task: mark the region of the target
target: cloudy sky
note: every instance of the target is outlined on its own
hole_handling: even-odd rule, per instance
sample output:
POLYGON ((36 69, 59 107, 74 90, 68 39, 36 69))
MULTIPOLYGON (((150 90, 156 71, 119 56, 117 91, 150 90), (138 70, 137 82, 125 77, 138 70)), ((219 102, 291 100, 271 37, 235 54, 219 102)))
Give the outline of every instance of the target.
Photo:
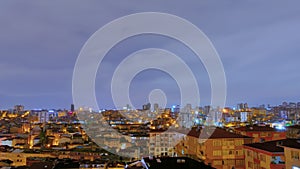
MULTIPOLYGON (((300 102, 300 46, 300 4, 299 0, 281 1, 277 0, 261 1, 219 1, 213 0, 205 1, 153 0, 149 1, 131 0, 90 1, 86 2, 75 0, 55 1, 57 0, 48 1, 30 0, 26 1, 2 0, 0 6, 0 109, 10 108, 16 104, 22 104, 29 108, 68 108, 72 101, 72 76, 75 63, 81 49, 90 36, 101 27, 115 19, 127 15, 139 12, 161 12, 176 15, 191 22, 204 32, 211 41, 219 54, 224 67, 227 83, 227 98, 226 105, 231 106, 241 102, 247 102, 252 106, 263 104, 279 105, 282 101, 300 102)), ((161 48, 172 52, 181 57, 190 67, 197 79, 202 105, 210 104, 210 85, 207 73, 203 65, 189 49, 178 41, 166 37, 155 35, 141 35, 124 40, 111 49, 99 67, 96 79, 96 95, 100 108, 113 108, 114 104, 110 93, 111 79, 114 71, 120 62, 133 52, 147 48, 161 48)), ((180 92, 176 80, 164 72, 152 69, 139 73, 132 81, 129 93, 131 100, 137 108, 148 101, 148 96, 151 90, 159 88, 165 92, 168 105, 180 104, 180 92)))

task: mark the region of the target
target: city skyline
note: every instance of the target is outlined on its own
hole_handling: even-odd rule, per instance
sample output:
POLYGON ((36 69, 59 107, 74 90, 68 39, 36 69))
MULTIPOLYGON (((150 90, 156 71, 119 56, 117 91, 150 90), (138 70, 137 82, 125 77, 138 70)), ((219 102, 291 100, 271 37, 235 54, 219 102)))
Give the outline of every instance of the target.
MULTIPOLYGON (((25 3, 13 1, 0 1, 0 19, 1 23, 0 42, 1 46, 0 55, 0 109, 12 108, 16 104, 23 104, 27 109, 40 108, 68 108, 72 102, 72 79, 73 69, 78 55, 82 47, 91 35, 101 27, 113 20, 123 16, 139 12, 161 12, 173 14, 186 19, 203 31, 213 43, 223 63, 227 82, 227 96, 226 107, 246 102, 251 106, 257 106, 261 104, 280 105, 283 101, 292 102, 297 102, 300 97, 299 89, 300 83, 298 76, 300 59, 298 46, 300 39, 298 31, 300 27, 299 2, 285 3, 280 1, 250 2, 239 3, 230 1, 224 2, 217 1, 203 2, 193 1, 189 3, 177 1, 158 1, 138 3, 138 1, 106 2, 100 2, 94 1, 88 4, 83 4, 79 1, 49 2, 29 1, 25 3)), ((179 56, 189 65, 196 77, 199 87, 201 100, 200 105, 210 105, 210 85, 207 73, 203 65, 187 47, 180 43, 169 38, 153 35, 143 35, 134 37, 121 42, 114 47, 105 57, 99 68, 97 76, 96 81, 96 89, 99 108, 113 108, 113 102, 110 96, 110 89, 111 75, 123 58, 140 49, 152 47, 160 48, 171 51, 179 56)), ((134 104, 139 107, 148 102, 148 94, 153 89, 160 88, 165 91, 168 101, 167 108, 174 104, 180 104, 178 87, 173 79, 164 72, 155 70, 149 70, 138 74, 132 83, 130 93, 134 104)))
POLYGON ((137 107, 131 108, 128 104, 123 107, 119 109, 115 109, 105 108, 100 107, 99 110, 94 109, 90 107, 85 106, 81 106, 75 107, 75 105, 74 104, 70 104, 63 107, 36 107, 34 108, 26 107, 26 105, 20 104, 15 104, 11 107, 5 108, 1 108, 0 106, 0 110, 4 111, 7 110, 15 110, 17 106, 18 107, 22 107, 23 110, 70 110, 72 111, 81 109, 86 110, 88 109, 93 111, 114 110, 141 110, 145 109, 146 106, 148 108, 146 109, 154 110, 157 108, 162 110, 163 109, 176 109, 181 108, 179 109, 184 109, 188 106, 189 107, 190 105, 192 109, 200 108, 204 108, 208 106, 212 108, 212 109, 225 108, 230 108, 235 110, 239 110, 240 105, 247 105, 246 107, 250 109, 253 108, 258 108, 269 109, 273 107, 277 107, 284 106, 284 107, 293 105, 291 106, 299 107, 300 105, 300 101, 293 102, 291 101, 281 101, 283 102, 274 105, 268 104, 263 103, 255 105, 250 105, 246 102, 239 102, 235 104, 231 105, 226 105, 223 107, 214 107, 210 105, 199 105, 195 106, 190 104, 183 105, 175 104, 169 106, 163 107, 160 104, 156 103, 153 104, 149 103, 142 104, 141 107, 137 107))

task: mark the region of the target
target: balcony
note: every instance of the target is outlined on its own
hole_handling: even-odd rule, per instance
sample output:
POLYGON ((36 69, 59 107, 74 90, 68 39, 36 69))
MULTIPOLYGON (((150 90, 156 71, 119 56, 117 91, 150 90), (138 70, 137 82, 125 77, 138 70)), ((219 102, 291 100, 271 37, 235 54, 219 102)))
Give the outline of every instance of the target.
POLYGON ((272 164, 271 162, 270 167, 270 169, 285 169, 285 164, 284 163, 272 164))
POLYGON ((274 156, 273 158, 272 156, 270 167, 272 169, 285 169, 285 163, 281 156, 274 156))

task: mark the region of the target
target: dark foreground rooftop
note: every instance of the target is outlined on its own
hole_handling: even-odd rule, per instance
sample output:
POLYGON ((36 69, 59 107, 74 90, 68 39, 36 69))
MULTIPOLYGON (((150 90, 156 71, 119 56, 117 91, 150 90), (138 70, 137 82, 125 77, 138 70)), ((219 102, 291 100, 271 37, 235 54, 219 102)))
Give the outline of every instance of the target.
POLYGON ((215 169, 212 167, 207 165, 202 162, 199 162, 195 160, 185 157, 157 157, 159 158, 151 157, 146 157, 148 158, 144 158, 140 161, 139 161, 127 166, 127 169, 215 169))

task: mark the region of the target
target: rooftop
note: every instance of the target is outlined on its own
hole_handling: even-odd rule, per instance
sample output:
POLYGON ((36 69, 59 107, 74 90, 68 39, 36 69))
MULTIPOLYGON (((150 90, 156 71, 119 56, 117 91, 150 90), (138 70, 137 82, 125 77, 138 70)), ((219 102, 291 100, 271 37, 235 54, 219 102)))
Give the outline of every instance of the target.
POLYGON ((258 143, 246 144, 243 146, 248 147, 249 147, 262 150, 265 151, 273 153, 282 153, 284 152, 284 148, 283 148, 279 146, 282 140, 278 140, 276 141, 270 141, 262 143, 258 143))
POLYGON ((213 169, 213 167, 207 165, 202 162, 199 162, 195 160, 185 157, 161 157, 157 158, 153 157, 146 157, 148 158, 144 158, 143 160, 149 169, 153 169, 151 168, 158 169, 164 169, 168 168, 177 169, 213 169))
POLYGON ((234 133, 221 128, 215 127, 205 127, 203 128, 192 128, 187 135, 190 136, 200 138, 218 139, 221 138, 252 138, 250 137, 234 133))
POLYGON ((300 140, 298 139, 285 139, 282 143, 281 147, 282 146, 283 147, 287 147, 291 148, 300 149, 300 140))
POLYGON ((149 132, 153 133, 172 132, 176 132, 178 133, 187 135, 192 137, 201 138, 219 139, 220 138, 252 138, 250 137, 234 133, 218 127, 208 126, 200 126, 198 127, 194 127, 190 129, 171 129, 167 130, 161 129, 152 130, 149 132))
POLYGON ((284 139, 282 140, 270 141, 262 143, 258 143, 246 144, 243 146, 250 147, 262 150, 273 153, 282 153, 284 152, 284 148, 282 147, 288 147, 293 148, 300 149, 300 140, 298 139, 284 139))
POLYGON ((288 128, 296 129, 300 129, 300 125, 295 125, 291 126, 288 126, 285 128, 290 129, 288 128))
POLYGON ((268 131, 272 131, 277 132, 275 131, 279 132, 280 131, 276 129, 269 126, 263 126, 254 125, 250 126, 244 126, 236 128, 234 129, 237 131, 265 131, 263 132, 268 131))

